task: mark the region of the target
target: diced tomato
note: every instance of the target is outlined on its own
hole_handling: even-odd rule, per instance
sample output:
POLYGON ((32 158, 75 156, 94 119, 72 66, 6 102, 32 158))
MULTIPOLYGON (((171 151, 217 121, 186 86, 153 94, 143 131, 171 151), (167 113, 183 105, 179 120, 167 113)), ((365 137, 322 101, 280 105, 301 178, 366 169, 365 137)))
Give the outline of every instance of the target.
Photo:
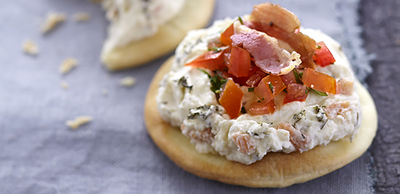
POLYGON ((271 100, 268 102, 264 100, 265 101, 256 102, 252 103, 249 108, 248 113, 251 115, 257 115, 270 114, 274 113, 274 112, 276 108, 274 101, 275 100, 271 100))
POLYGON ((219 69, 223 69, 227 67, 224 64, 224 50, 223 50, 219 52, 211 51, 209 51, 198 57, 191 62, 186 64, 185 65, 185 66, 189 66, 201 68, 204 68, 212 70, 219 69))
POLYGON ((229 64, 229 68, 228 72, 233 75, 237 77, 248 77, 251 66, 251 58, 249 52, 242 48, 238 47, 232 47, 231 52, 231 54, 229 64))
POLYGON ((259 70, 254 73, 247 79, 246 84, 251 87, 255 87, 266 75, 263 71, 259 70))
POLYGON ((319 48, 315 49, 315 54, 313 55, 313 59, 316 63, 322 67, 324 67, 334 63, 336 61, 329 49, 324 43, 325 42, 319 42, 317 43, 318 47, 319 48))
POLYGON ((257 85, 262 78, 266 76, 266 74, 260 70, 259 69, 257 66, 253 65, 252 65, 249 72, 249 75, 253 75, 249 77, 237 77, 233 75, 228 73, 228 72, 224 70, 225 71, 220 71, 219 74, 221 74, 222 77, 227 78, 232 78, 234 82, 242 86, 248 86, 253 87, 257 85), (258 81, 253 85, 249 85, 248 82, 248 80, 257 72, 260 76, 260 77, 258 81))
POLYGON ((294 74, 292 70, 291 72, 288 72, 290 73, 284 75, 280 75, 280 77, 285 84, 287 86, 292 83, 296 83, 296 79, 294 74))
POLYGON ((224 108, 231 119, 237 118, 239 115, 241 110, 242 104, 242 99, 244 95, 243 91, 236 85, 232 79, 228 79, 222 95, 219 100, 220 103, 224 108))
POLYGON ((234 33, 234 28, 233 23, 221 34, 220 39, 221 43, 223 43, 225 45, 230 45, 232 44, 232 40, 230 38, 234 33))
POLYGON ((239 77, 231 76, 231 77, 235 83, 236 83, 242 86, 246 86, 247 85, 246 82, 248 78, 249 77, 239 77))
POLYGON ((279 76, 273 75, 271 74, 262 79, 258 85, 254 90, 254 91, 259 98, 263 100, 268 102, 281 92, 286 88, 285 84, 284 84, 279 76))
POLYGON ((217 73, 221 76, 226 79, 230 78, 236 83, 240 85, 246 85, 247 77, 239 77, 239 78, 234 76, 230 74, 229 74, 227 70, 221 70, 216 72, 217 73))
POLYGON ((284 104, 295 101, 305 101, 308 95, 308 91, 309 92, 306 87, 306 86, 300 84, 294 83, 292 83, 287 86, 287 94, 284 100, 284 104))
POLYGON ((305 86, 309 87, 316 90, 330 93, 335 94, 336 94, 336 82, 335 78, 323 73, 315 71, 315 70, 309 68, 305 68, 307 69, 304 69, 302 80, 305 86))

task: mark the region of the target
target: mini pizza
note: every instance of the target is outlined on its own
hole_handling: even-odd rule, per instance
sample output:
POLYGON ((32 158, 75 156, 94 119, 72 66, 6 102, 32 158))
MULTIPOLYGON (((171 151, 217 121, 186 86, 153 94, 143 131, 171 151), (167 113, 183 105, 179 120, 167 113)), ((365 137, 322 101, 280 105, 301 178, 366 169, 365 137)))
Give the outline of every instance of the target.
POLYGON ((338 43, 320 31, 309 29, 300 29, 300 22, 294 14, 278 5, 267 3, 255 6, 252 13, 234 20, 230 19, 215 22, 209 29, 190 31, 176 50, 175 57, 167 61, 156 74, 148 92, 145 105, 145 117, 147 128, 153 140, 164 153, 180 167, 198 176, 223 182, 251 187, 284 187, 297 183, 301 183, 322 176, 351 162, 363 154, 371 144, 377 130, 377 116, 374 103, 370 95, 355 78, 350 66, 338 43))
POLYGON ((107 19, 111 22, 108 31, 108 37, 105 42, 102 50, 101 59, 107 68, 111 70, 123 69, 143 64, 168 53, 174 49, 184 37, 188 31, 203 27, 207 24, 212 14, 214 5, 214 0, 204 0, 200 1, 192 0, 176 0, 172 1, 164 0, 102 0, 101 3, 106 12, 107 19))

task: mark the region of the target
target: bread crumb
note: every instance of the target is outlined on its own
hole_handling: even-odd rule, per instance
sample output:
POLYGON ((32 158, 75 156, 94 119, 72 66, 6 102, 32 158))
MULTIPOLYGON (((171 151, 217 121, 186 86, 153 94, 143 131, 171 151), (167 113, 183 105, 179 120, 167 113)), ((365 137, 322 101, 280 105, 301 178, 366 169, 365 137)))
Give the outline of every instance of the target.
POLYGON ((39 51, 38 47, 35 42, 34 42, 30 40, 26 40, 23 44, 22 47, 23 51, 28 54, 33 55, 37 55, 39 51))
POLYGON ((126 87, 132 87, 135 83, 136 82, 135 78, 129 76, 124 78, 123 77, 120 81, 120 84, 126 87))
POLYGON ((76 22, 80 22, 89 20, 90 19, 90 15, 87 13, 75 13, 73 17, 76 22))
POLYGON ((66 121, 66 125, 72 129, 76 129, 82 125, 92 121, 93 119, 92 117, 88 116, 78 116, 80 117, 76 117, 74 120, 70 120, 66 121))
POLYGON ((48 13, 46 20, 42 27, 42 33, 45 33, 50 31, 55 28, 58 24, 66 20, 66 18, 65 14, 59 13, 49 12, 51 13, 48 13))
POLYGON ((102 91, 101 91, 103 95, 107 95, 108 94, 108 90, 104 88, 103 87, 102 91))
POLYGON ((69 86, 67 82, 63 81, 61 83, 61 88, 65 90, 68 90, 69 88, 69 86))
POLYGON ((59 68, 59 71, 63 74, 65 74, 71 71, 71 69, 78 65, 78 63, 76 59, 72 58, 67 58, 69 59, 64 60, 59 68))

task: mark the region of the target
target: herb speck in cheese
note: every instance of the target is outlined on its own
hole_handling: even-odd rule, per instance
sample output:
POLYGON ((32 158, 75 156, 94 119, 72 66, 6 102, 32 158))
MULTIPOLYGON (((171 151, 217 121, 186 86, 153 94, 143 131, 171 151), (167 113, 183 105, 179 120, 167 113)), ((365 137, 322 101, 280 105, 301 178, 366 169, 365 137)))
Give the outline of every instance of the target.
POLYGON ((181 85, 183 86, 181 87, 188 88, 190 92, 191 92, 191 91, 193 87, 193 85, 188 85, 187 80, 184 76, 183 76, 179 79, 178 84, 181 85))

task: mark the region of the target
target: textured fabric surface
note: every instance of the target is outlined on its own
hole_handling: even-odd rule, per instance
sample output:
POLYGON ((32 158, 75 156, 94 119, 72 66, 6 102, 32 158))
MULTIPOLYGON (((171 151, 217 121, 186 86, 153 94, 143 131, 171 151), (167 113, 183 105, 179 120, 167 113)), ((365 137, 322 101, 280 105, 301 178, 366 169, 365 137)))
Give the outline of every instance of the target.
MULTIPOLYGON (((311 181, 282 189, 254 189, 229 185, 197 177, 182 170, 169 160, 154 144, 147 133, 143 118, 143 104, 148 85, 157 69, 169 56, 163 57, 144 66, 121 72, 108 72, 99 62, 99 54, 106 35, 107 22, 100 7, 87 1, 77 0, 15 0, 11 1, 0 0, 0 67, 0 155, 0 193, 202 193, 372 193, 372 185, 374 178, 370 176, 369 169, 370 157, 368 153, 344 167, 327 175, 311 181), (62 12, 68 15, 68 20, 46 35, 40 34, 40 27, 48 11, 62 12), (94 121, 74 131, 65 126, 65 121, 82 115, 93 116, 94 121), (21 46, 25 39, 31 39, 39 45, 40 53, 35 58, 22 53, 21 46), (67 75, 61 75, 58 71, 59 66, 63 60, 73 56, 80 64, 67 75), (88 12, 91 16, 90 22, 74 23, 72 15, 77 12, 88 12), (119 85, 119 80, 126 76, 134 76, 138 82, 131 88, 126 88, 119 85), (63 80, 69 84, 69 90, 64 90, 59 86, 63 80), (105 96, 102 92, 105 88, 108 92, 105 96)), ((278 3, 297 14, 304 27, 319 28, 343 44, 343 48, 354 65, 360 78, 364 78, 368 71, 365 61, 368 57, 362 47, 357 15, 358 0, 342 1, 319 0, 303 1, 282 0, 273 2, 278 3)), ((251 12, 253 5, 264 1, 226 1, 218 0, 216 5, 213 20, 236 16, 251 12)))
POLYGON ((378 133, 370 150, 374 159, 374 165, 378 178, 375 187, 377 193, 400 193, 400 131, 398 126, 400 125, 400 112, 398 108, 400 107, 400 92, 399 88, 400 78, 400 67, 399 63, 400 59, 400 12, 397 11, 400 9, 400 2, 396 0, 381 1, 377 0, 364 0, 361 9, 361 14, 363 19, 361 22, 364 28, 364 38, 366 42, 365 46, 368 51, 376 54, 376 58, 371 62, 374 72, 367 80, 372 95, 375 100, 379 117, 378 133))

